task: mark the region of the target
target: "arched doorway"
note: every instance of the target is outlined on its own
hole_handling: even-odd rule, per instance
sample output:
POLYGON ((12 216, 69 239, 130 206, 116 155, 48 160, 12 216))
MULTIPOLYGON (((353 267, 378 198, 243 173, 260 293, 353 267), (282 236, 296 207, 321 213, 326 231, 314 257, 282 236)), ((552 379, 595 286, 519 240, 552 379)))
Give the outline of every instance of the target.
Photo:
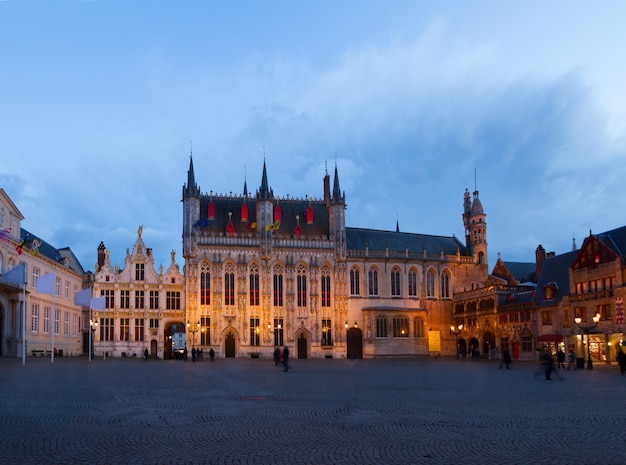
POLYGON ((228 332, 225 337, 224 346, 224 353, 226 358, 234 358, 235 356, 235 347, 236 347, 234 334, 232 332, 228 332))
POLYGON ((459 355, 463 360, 467 355, 467 342, 462 338, 461 337, 458 341, 458 345, 459 355))
POLYGON ((350 328, 347 332, 347 352, 346 357, 352 359, 363 359, 362 338, 362 333, 361 329, 357 328, 350 328))
POLYGON ((494 333, 490 331, 486 331, 483 336, 483 350, 482 348, 483 353, 487 355, 489 357, 493 349, 496 348, 496 342, 494 333))
MULTIPOLYGON (((174 350, 173 341, 180 340, 176 335, 177 334, 179 335, 186 332, 186 328, 183 322, 179 321, 175 321, 166 325, 163 332, 164 340, 163 354, 164 360, 169 360, 175 358, 174 350)), ((156 356, 156 350, 158 350, 158 346, 155 348, 151 342, 150 350, 152 356, 156 356)), ((176 349, 183 349, 180 347, 176 349)), ((156 331, 153 333, 156 334, 156 331)))
POLYGON ((473 359, 474 359, 475 355, 477 351, 480 351, 480 346, 479 342, 477 338, 470 338, 469 342, 468 353, 469 357, 473 359))
POLYGON ((297 358, 300 359, 304 359, 308 358, 308 340, 306 336, 303 331, 303 333, 301 333, 297 340, 297 358))

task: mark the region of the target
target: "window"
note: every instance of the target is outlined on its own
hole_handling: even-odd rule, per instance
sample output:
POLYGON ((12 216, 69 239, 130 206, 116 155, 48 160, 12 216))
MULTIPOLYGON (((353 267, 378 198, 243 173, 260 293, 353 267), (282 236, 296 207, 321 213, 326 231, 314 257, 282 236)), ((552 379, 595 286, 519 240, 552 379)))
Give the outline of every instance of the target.
POLYGON ((121 318, 120 321, 120 341, 129 341, 130 339, 130 327, 129 318, 121 318))
POLYGON ((63 323, 64 329, 63 333, 66 337, 70 335, 70 314, 67 310, 63 315, 64 319, 63 323))
POLYGON ((376 337, 379 338, 386 338, 387 336, 387 320, 385 316, 381 315, 379 315, 376 319, 376 337))
POLYGON ((59 277, 55 277, 55 296, 57 297, 61 297, 62 279, 59 277))
POLYGON ((521 338, 521 348, 522 352, 532 352, 532 337, 527 335, 523 335, 521 338))
POLYGON ((159 319, 155 318, 151 318, 149 321, 149 328, 152 329, 158 329, 159 327, 159 319))
POLYGON ((144 341, 145 325, 144 327, 145 321, 144 319, 135 319, 134 337, 134 341, 139 342, 140 342, 144 341))
POLYGON ((419 317, 415 317, 414 322, 414 337, 417 338, 423 338, 425 337, 424 326, 424 322, 423 318, 419 317))
POLYGON ((280 347, 284 345, 283 340, 283 319, 281 318, 275 318, 274 321, 274 346, 276 347, 280 347))
POLYGON ((249 300, 251 306, 259 306, 259 270, 257 265, 253 264, 250 268, 249 283, 249 300))
POLYGON ((39 305, 37 304, 33 304, 31 308, 31 332, 35 333, 39 331, 39 305))
POLYGON ((180 310, 180 303, 181 299, 180 292, 178 291, 167 291, 166 294, 166 309, 169 310, 180 310))
POLYGON ((283 307, 283 281, 282 268, 277 264, 274 268, 273 285, 273 305, 276 307, 283 307))
POLYGON ((398 268, 394 268, 391 272, 391 296, 394 297, 400 297, 401 295, 400 284, 400 271, 398 268))
POLYGON ((159 291, 150 291, 149 294, 149 306, 150 310, 157 310, 159 307, 159 291))
POLYGON ((554 299, 554 288, 551 286, 547 286, 545 287, 544 288, 544 300, 550 300, 554 299))
POLYGON ((328 347, 333 345, 332 341, 331 320, 329 319, 322 319, 322 334, 321 345, 324 346, 328 347))
POLYGON ((411 269, 409 272, 408 277, 408 291, 409 297, 417 297, 417 273, 415 269, 411 269))
POLYGON ((100 318, 100 341, 113 341, 113 336, 114 320, 111 318, 100 318))
POLYGON ((130 307, 130 290, 121 290, 120 293, 120 309, 129 309, 130 307))
POLYGON ((597 305, 596 313, 600 315, 600 319, 603 320, 611 320, 611 305, 609 304, 600 304, 602 305, 597 305))
POLYGON ((586 310, 584 307, 576 307, 574 312, 575 318, 581 318, 581 322, 583 322, 583 323, 587 321, 586 310))
POLYGON ((138 309, 144 309, 144 290, 138 291, 136 289, 135 294, 135 308, 138 309))
POLYGON ((101 290, 101 297, 105 297, 105 308, 110 309, 114 308, 114 291, 112 290, 101 290))
POLYGON ((435 284, 435 274, 433 270, 429 269, 426 274, 426 289, 427 297, 431 298, 435 297, 435 288, 434 290, 435 284))
POLYGON ((210 345, 210 334, 211 326, 210 317, 206 316, 201 316, 200 321, 201 326, 200 343, 202 345, 210 345))
POLYGON ((570 309, 567 305, 563 307, 563 320, 562 318, 564 328, 570 328, 571 326, 570 319, 569 314, 570 316, 570 309))
POLYGON ((408 324, 408 318, 398 316, 393 318, 393 337, 397 338, 404 337, 409 337, 408 324))
POLYGON ((450 277, 448 273, 444 271, 441 275, 441 297, 445 299, 450 298, 449 285, 450 277))
POLYGON ((136 264, 135 265, 135 280, 138 281, 144 281, 145 277, 144 270, 144 264, 142 263, 138 263, 136 264))
POLYGON ((353 267, 350 271, 350 294, 355 296, 360 295, 360 276, 359 269, 355 267, 353 267))
POLYGON ((234 280, 234 269, 232 263, 228 263, 226 267, 226 271, 224 277, 224 304, 230 306, 234 305, 234 289, 235 285, 234 280))
POLYGON ((200 284, 200 305, 210 305, 210 275, 209 264, 205 262, 201 263, 200 284))
POLYGON ((79 315, 75 314, 73 314, 72 329, 72 336, 77 336, 79 333, 79 325, 80 319, 79 315))
POLYGON ((33 267, 32 272, 32 285, 33 289, 35 289, 37 284, 37 281, 40 275, 40 271, 39 268, 33 267))
POLYGON ((43 329, 44 333, 50 333, 50 326, 51 308, 49 307, 44 307, 43 320, 44 327, 43 329))
POLYGON ((64 291, 64 297, 67 301, 68 300, 70 299, 71 291, 71 285, 69 281, 67 281, 65 282, 64 291))
POLYGON ((299 265, 297 268, 297 307, 307 307, 307 286, 305 269, 303 265, 299 265))
POLYGON ((542 324, 543 325, 552 325, 552 323, 551 312, 547 310, 541 312, 542 324))
POLYGON ((378 296, 378 273, 376 268, 372 268, 369 270, 368 277, 368 291, 370 296, 378 296))
POLYGON ((54 320, 54 334, 60 334, 60 330, 61 310, 59 309, 55 309, 54 320))
POLYGON ((331 303, 330 276, 330 271, 327 266, 323 266, 321 272, 321 307, 330 307, 331 303))
POLYGON ((260 332, 261 330, 259 324, 259 318, 254 318, 250 318, 250 346, 260 346, 260 332))

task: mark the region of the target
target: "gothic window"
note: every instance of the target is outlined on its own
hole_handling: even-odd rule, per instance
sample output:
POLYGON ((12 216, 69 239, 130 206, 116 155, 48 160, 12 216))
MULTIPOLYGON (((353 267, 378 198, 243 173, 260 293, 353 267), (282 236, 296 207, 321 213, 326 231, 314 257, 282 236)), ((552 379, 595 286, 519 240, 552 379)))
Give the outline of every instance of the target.
POLYGON ((321 307, 330 307, 331 297, 331 290, 330 288, 331 284, 330 271, 328 266, 323 266, 321 270, 321 307))
POLYGON ((356 296, 360 295, 360 276, 359 269, 356 267, 352 267, 350 271, 350 295, 354 295, 356 296))
POLYGON ((209 263, 203 262, 200 267, 200 305, 210 305, 210 290, 211 286, 210 279, 210 268, 209 263))
POLYGON ((275 318, 274 321, 274 330, 273 328, 274 336, 274 346, 277 347, 281 347, 284 345, 283 338, 283 327, 284 329, 283 323, 283 319, 281 318, 275 318))
POLYGON ((417 297, 417 271, 413 268, 409 270, 408 277, 408 291, 409 297, 417 297))
POLYGON ((273 305, 276 307, 283 307, 283 271, 281 265, 274 265, 273 288, 273 305))
POLYGON ((322 334, 321 345, 324 346, 331 346, 333 345, 332 341, 331 320, 329 319, 322 319, 322 334))
POLYGON ((423 338, 425 337, 424 326, 424 321, 422 317, 415 317, 414 322, 414 337, 417 338, 423 338))
POLYGON ((259 270, 257 265, 253 264, 250 268, 249 285, 249 298, 251 306, 259 306, 259 270))
POLYGON ((387 320, 385 316, 383 315, 379 315, 376 319, 376 337, 379 338, 383 338, 387 337, 387 320))
POLYGON ((234 268, 232 263, 228 263, 225 268, 226 268, 224 276, 224 304, 230 306, 234 305, 234 289, 235 291, 234 268))
POLYGON ((393 338, 409 337, 409 322, 408 318, 404 317, 397 316, 393 318, 393 338))
POLYGON ((252 317, 254 318, 250 318, 250 346, 260 346, 260 331, 261 331, 259 318, 252 317))
POLYGON ((435 274, 434 270, 430 269, 429 269, 426 274, 426 291, 427 297, 431 298, 435 297, 435 274))
POLYGON ((394 297, 400 297, 401 295, 400 280, 400 269, 396 267, 396 268, 392 269, 391 274, 391 296, 394 297))
POLYGON ((376 268, 372 267, 369 271, 368 276, 368 291, 370 296, 378 296, 378 272, 376 268))
POLYGON ((200 339, 200 345, 210 345, 211 324, 209 316, 203 315, 200 319, 201 328, 200 339))
POLYGON ((445 299, 451 298, 450 297, 449 287, 450 281, 450 276, 445 270, 441 275, 441 297, 445 299))
POLYGON ((297 307, 307 307, 307 282, 306 271, 303 265, 299 265, 297 268, 297 307))

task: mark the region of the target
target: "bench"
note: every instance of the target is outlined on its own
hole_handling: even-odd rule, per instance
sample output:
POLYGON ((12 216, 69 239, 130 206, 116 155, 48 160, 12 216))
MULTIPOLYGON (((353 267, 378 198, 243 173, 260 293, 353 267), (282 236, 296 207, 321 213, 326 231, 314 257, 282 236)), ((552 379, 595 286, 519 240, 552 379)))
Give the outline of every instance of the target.
POLYGON ((30 352, 32 352, 32 357, 36 357, 38 356, 43 357, 44 355, 44 350, 38 350, 34 349, 30 352))

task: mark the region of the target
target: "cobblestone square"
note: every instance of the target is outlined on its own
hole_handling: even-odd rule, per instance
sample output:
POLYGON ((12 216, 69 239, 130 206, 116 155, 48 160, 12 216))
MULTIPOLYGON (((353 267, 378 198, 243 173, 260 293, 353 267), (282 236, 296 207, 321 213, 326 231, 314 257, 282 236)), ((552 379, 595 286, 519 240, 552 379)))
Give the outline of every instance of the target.
POLYGON ((412 359, 340 360, 336 359, 294 360, 288 373, 263 356, 259 359, 219 359, 212 363, 207 359, 197 362, 115 359, 89 361, 84 358, 28 359, 25 366, 17 359, 0 359, 0 445, 3 464, 444 464, 622 464, 626 462, 625 404, 626 380, 615 367, 599 366, 593 370, 562 371, 550 381, 535 375, 540 365, 515 363, 511 370, 500 370, 498 362, 412 359))

